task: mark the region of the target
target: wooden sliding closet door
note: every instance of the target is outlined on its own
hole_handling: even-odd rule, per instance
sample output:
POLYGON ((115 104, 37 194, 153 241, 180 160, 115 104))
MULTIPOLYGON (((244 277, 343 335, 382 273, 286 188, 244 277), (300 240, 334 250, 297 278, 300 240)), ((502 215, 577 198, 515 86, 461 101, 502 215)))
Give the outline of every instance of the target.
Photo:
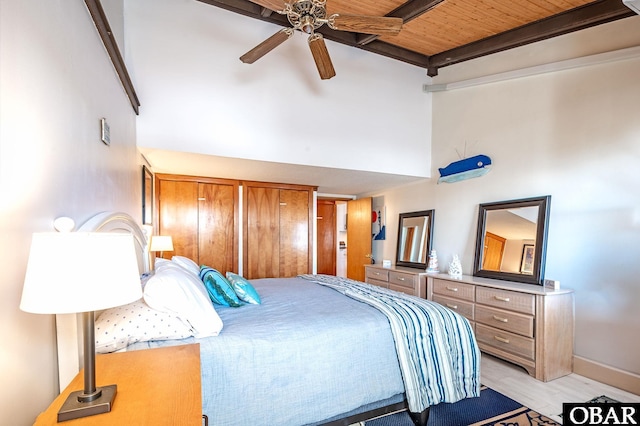
POLYGON ((169 259, 174 255, 184 256, 198 262, 198 200, 198 182, 190 182, 159 179, 156 183, 156 197, 158 201, 158 235, 172 236, 174 252, 164 252, 162 256, 169 259))
POLYGON ((226 185, 206 183, 198 183, 198 241, 199 263, 210 266, 224 273, 228 271, 237 272, 236 263, 238 242, 233 232, 235 228, 235 200, 238 190, 232 185, 226 185))
POLYGON ((309 191, 291 190, 280 190, 280 272, 280 277, 292 277, 302 273, 309 273, 309 251, 310 253, 309 234, 310 227, 309 220, 309 191))
POLYGON ((266 184, 252 182, 243 184, 245 221, 244 258, 244 274, 246 278, 289 277, 311 272, 311 234, 312 200, 313 188, 289 185, 266 184))
POLYGON ((204 264, 213 267, 224 274, 228 271, 238 272, 239 227, 238 223, 239 181, 202 177, 156 174, 156 192, 158 211, 158 234, 172 236, 174 252, 164 252, 163 257, 168 258, 175 255, 188 257, 200 265, 204 264))
POLYGON ((279 277, 280 246, 279 225, 279 190, 271 188, 249 187, 246 190, 246 227, 247 249, 245 253, 245 264, 244 273, 245 277, 250 278, 279 277))

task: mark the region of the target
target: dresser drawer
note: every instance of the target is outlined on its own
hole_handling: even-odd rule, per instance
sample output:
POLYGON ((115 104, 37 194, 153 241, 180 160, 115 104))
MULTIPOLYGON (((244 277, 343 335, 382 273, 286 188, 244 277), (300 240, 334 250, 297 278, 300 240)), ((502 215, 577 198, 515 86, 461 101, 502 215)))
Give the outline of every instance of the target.
POLYGON ((478 287, 476 291, 476 302, 481 304, 488 305, 523 313, 533 315, 535 314, 535 295, 492 288, 478 287))
POLYGON ((433 290, 434 294, 438 294, 449 297, 454 297, 460 299, 471 301, 474 301, 475 287, 474 285, 451 281, 438 279, 434 279, 433 286, 433 290))
POLYGON ((411 288, 404 286, 399 286, 389 283, 388 287, 391 291, 392 290, 410 295, 415 296, 415 292, 413 288, 411 288))
POLYGON ((476 338, 480 345, 480 348, 483 349, 483 345, 494 347, 534 361, 534 339, 528 338, 504 331, 489 327, 476 321, 476 338))
POLYGON ((383 281, 375 279, 372 279, 368 277, 366 279, 366 283, 371 284, 385 288, 389 288, 389 284, 387 281, 383 281))
POLYGON ((366 271, 366 278, 370 278, 376 280, 384 281, 388 281, 389 277, 389 272, 388 270, 384 270, 373 268, 368 268, 367 266, 366 271))
POLYGON ((410 274, 396 271, 388 271, 388 280, 391 285, 398 286, 406 288, 411 289, 412 293, 415 287, 415 275, 410 274))
POLYGON ((438 303, 462 315, 468 319, 472 321, 474 320, 474 304, 470 302, 464 301, 457 299, 450 298, 438 295, 433 295, 433 301, 438 303))
POLYGON ((534 320, 532 316, 478 305, 476 308, 475 317, 476 321, 499 329, 519 334, 528 337, 534 337, 533 331, 534 327, 534 320))

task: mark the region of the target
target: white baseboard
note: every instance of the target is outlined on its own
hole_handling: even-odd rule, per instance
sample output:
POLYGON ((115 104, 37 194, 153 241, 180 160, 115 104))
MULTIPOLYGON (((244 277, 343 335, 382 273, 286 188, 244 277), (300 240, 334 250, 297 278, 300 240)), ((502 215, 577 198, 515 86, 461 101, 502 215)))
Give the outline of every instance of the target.
POLYGON ((573 372, 577 374, 635 394, 640 396, 640 375, 636 374, 590 360, 574 355, 574 361, 573 372))

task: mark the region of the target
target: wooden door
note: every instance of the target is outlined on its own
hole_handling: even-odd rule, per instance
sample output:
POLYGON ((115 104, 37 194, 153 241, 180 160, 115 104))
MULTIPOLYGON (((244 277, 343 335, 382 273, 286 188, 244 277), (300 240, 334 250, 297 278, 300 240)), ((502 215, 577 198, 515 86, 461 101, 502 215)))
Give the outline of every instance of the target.
POLYGON ((347 277, 359 281, 365 281, 365 274, 364 265, 371 263, 369 257, 372 251, 372 211, 371 207, 372 203, 372 198, 364 198, 356 200, 347 201, 347 277))
POLYGON ((310 250, 309 237, 309 231, 310 227, 309 218, 309 191, 305 190, 299 190, 279 189, 279 221, 280 235, 279 242, 280 250, 279 273, 278 277, 292 277, 309 272, 309 254, 310 250))
POLYGON ((198 248, 199 258, 195 261, 216 269, 224 274, 228 271, 237 272, 237 237, 234 231, 236 227, 235 201, 238 193, 237 185, 229 184, 198 183, 198 248))
POLYGON ((336 275, 336 206, 334 201, 324 200, 318 200, 317 205, 317 273, 321 274, 336 275))
POLYGON ((198 182, 193 182, 166 180, 156 180, 158 203, 158 234, 172 236, 174 252, 163 252, 163 258, 170 258, 174 255, 180 255, 198 261, 198 207, 197 203, 198 193, 198 182))
POLYGON ((500 271, 501 267, 506 239, 497 235, 487 232, 486 232, 484 240, 484 246, 482 268, 483 270, 500 271))
POLYGON ((279 277, 280 255, 280 231, 279 227, 280 201, 279 190, 274 188, 256 187, 246 187, 246 201, 245 205, 246 213, 246 240, 244 276, 249 279, 258 278, 279 277))

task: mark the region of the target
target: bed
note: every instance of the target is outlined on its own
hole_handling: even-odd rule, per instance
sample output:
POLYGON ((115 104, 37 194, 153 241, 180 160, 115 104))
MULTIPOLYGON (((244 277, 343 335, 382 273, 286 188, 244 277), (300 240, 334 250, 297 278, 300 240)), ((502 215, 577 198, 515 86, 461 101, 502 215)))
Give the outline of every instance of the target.
MULTIPOLYGON (((154 274, 143 278, 145 301, 99 313, 96 323, 96 347, 99 351, 136 350, 172 345, 200 343, 203 409, 210 425, 346 425, 398 410, 409 409, 416 424, 426 424, 429 406, 435 403, 447 403, 479 395, 479 352, 467 320, 439 305, 365 284, 326 276, 307 276, 251 280, 248 285, 259 297, 259 304, 241 300, 240 306, 224 306, 212 303, 210 311, 202 300, 202 288, 209 297, 207 284, 198 289, 188 259, 176 256, 173 261, 161 261, 154 274), (442 334, 433 323, 440 321, 431 317, 411 329, 404 326, 418 313, 422 304, 442 315, 449 324, 442 334), (132 314, 152 323, 151 332, 114 336, 132 314), (395 310, 396 305, 410 306, 406 312, 393 320, 386 311, 395 310), (407 355, 399 340, 414 353, 407 355), (408 373, 406 368, 417 368, 417 373, 408 373), (421 337, 430 343, 420 346, 421 337), (159 289, 172 289, 169 293, 162 293, 159 289)), ((109 231, 124 232, 128 226, 111 226, 109 231)), ((141 239, 140 250, 144 259, 146 247, 141 239)), ((122 215, 117 221, 133 222, 130 218, 122 215)))

